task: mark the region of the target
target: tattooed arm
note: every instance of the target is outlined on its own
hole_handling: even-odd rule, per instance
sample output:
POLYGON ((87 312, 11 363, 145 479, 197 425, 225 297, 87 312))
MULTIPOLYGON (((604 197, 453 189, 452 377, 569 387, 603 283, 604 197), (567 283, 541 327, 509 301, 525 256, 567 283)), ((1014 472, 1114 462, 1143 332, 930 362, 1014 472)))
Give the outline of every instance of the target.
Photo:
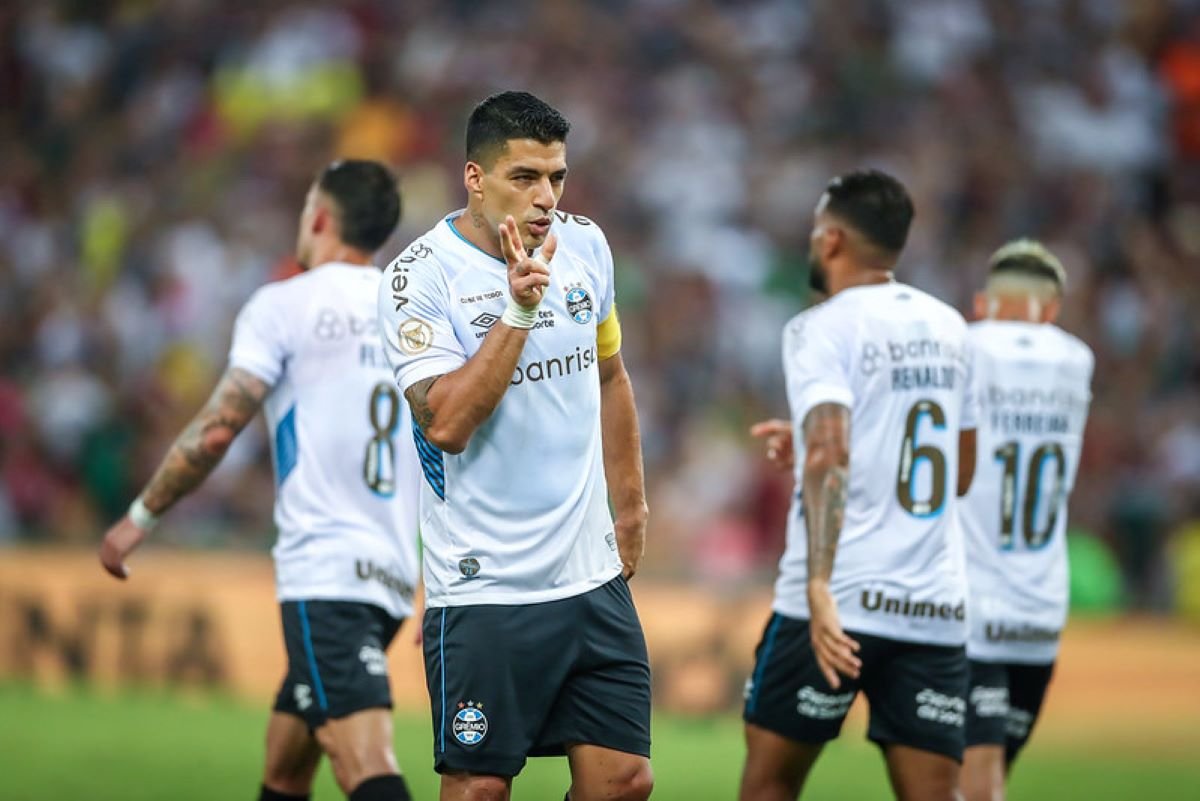
POLYGON ((529 332, 498 323, 489 331, 480 348, 462 367, 445 374, 424 379, 413 384, 404 392, 414 418, 431 444, 448 453, 461 453, 474 433, 494 412, 511 382, 529 332))
MULTIPOLYGON (((152 478, 139 496, 147 511, 156 516, 162 515, 179 500, 199 486, 220 461, 237 435, 257 413, 270 389, 267 384, 247 371, 231 367, 222 377, 208 402, 176 439, 152 478)), ((107 532, 100 550, 100 559, 106 570, 119 578, 125 578, 129 573, 124 561, 146 536, 146 530, 136 526, 127 514, 107 532)))
POLYGON ((810 632, 818 664, 830 685, 836 690, 840 685, 839 673, 856 678, 861 664, 855 654, 859 645, 841 630, 836 603, 829 586, 844 518, 849 479, 849 409, 841 404, 823 403, 810 410, 804 420, 805 459, 802 482, 803 500, 808 546, 808 597, 810 609, 810 632))

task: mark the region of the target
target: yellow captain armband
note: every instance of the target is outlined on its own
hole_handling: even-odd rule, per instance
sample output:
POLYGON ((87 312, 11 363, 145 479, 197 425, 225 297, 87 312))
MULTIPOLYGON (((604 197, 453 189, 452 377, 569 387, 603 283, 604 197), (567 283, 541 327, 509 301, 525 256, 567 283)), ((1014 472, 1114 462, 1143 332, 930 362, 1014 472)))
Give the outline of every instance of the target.
POLYGON ((598 358, 602 360, 610 358, 620 351, 622 337, 620 325, 615 304, 614 304, 608 317, 597 325, 597 346, 598 358))

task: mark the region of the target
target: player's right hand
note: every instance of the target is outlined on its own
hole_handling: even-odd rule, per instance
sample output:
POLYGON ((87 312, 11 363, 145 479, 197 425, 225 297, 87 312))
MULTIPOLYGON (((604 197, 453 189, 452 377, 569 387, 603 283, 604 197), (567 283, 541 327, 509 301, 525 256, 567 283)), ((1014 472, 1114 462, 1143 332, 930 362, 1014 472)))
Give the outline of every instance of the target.
POLYGON ((794 467, 793 429, 790 421, 778 419, 771 419, 755 423, 750 429, 750 433, 753 437, 765 440, 767 460, 775 467, 790 472, 794 467))
POLYGON ((139 546, 146 536, 146 531, 136 526, 126 514, 106 532, 99 549, 99 559, 105 570, 116 578, 123 580, 127 578, 130 572, 124 562, 127 557, 139 546))
POLYGON ((556 252, 557 239, 553 231, 548 235, 537 256, 532 256, 526 251, 515 219, 510 215, 499 227, 501 247, 507 266, 510 293, 515 302, 524 308, 533 309, 541 302, 545 289, 550 283, 549 264, 556 252))
POLYGON ((841 681, 839 674, 856 680, 859 676, 862 664, 857 654, 860 649, 860 643, 845 634, 841 627, 836 603, 827 586, 810 582, 808 593, 810 612, 810 633, 812 645, 819 667, 831 687, 835 690, 840 689, 841 681))

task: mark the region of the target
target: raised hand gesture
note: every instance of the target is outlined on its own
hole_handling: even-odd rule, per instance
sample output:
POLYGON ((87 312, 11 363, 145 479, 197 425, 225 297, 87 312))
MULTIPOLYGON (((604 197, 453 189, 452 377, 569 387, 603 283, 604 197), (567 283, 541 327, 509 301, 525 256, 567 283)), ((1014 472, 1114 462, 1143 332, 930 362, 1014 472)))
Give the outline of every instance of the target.
POLYGON ((511 298, 521 307, 530 310, 535 309, 541 302, 545 289, 550 283, 549 264, 555 253, 558 242, 553 232, 548 235, 537 256, 530 255, 525 249, 515 219, 510 215, 499 227, 501 247, 507 266, 511 298))

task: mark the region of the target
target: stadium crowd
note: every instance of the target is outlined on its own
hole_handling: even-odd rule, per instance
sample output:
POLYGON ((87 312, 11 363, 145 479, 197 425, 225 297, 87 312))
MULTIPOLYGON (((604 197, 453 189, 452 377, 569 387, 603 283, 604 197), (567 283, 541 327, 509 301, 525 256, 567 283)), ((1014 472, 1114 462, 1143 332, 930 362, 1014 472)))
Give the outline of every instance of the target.
MULTIPOLYGON (((1200 525, 1200 54, 1200 3, 1193 0, 843 0, 839 2, 648 0, 503 3, 360 0, 338 4, 212 0, 5 3, 0 19, 0 539, 92 543, 124 506, 223 367, 233 315, 256 285, 289 274, 298 201, 318 168, 333 156, 379 157, 401 174, 405 207, 402 227, 382 261, 461 200, 462 123, 474 102, 491 90, 527 87, 561 108, 572 121, 565 206, 602 224, 616 254, 625 357, 638 391, 652 514, 646 572, 737 582, 769 573, 781 548, 790 485, 769 470, 745 431, 752 420, 786 411, 779 354, 780 326, 806 302, 809 211, 829 176, 861 164, 879 165, 901 177, 913 193, 918 215, 899 277, 968 310, 992 249, 1015 235, 1038 236, 1062 257, 1071 278, 1063 324, 1097 353, 1093 408, 1072 513, 1074 526, 1107 543, 1120 560, 1131 605, 1170 607, 1169 545, 1176 532, 1200 525)), ((176 512, 160 537, 192 544, 263 546, 270 541, 271 478, 265 432, 241 438, 210 484, 176 512)))

